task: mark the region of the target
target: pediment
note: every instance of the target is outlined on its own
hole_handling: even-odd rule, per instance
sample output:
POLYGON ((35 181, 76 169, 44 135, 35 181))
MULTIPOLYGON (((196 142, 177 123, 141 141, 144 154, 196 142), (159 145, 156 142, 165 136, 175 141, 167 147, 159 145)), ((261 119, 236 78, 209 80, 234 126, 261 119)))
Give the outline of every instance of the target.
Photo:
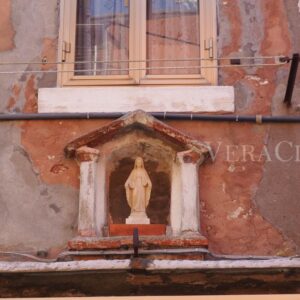
POLYGON ((179 146, 184 150, 194 149, 196 151, 206 156, 209 156, 211 150, 209 146, 200 142, 172 127, 160 121, 149 114, 141 110, 136 110, 138 111, 131 112, 116 120, 102 127, 80 137, 70 142, 65 148, 65 155, 70 158, 74 157, 77 149, 85 146, 93 148, 106 143, 116 137, 134 130, 141 130, 156 136, 156 138, 166 140, 175 145, 179 146))

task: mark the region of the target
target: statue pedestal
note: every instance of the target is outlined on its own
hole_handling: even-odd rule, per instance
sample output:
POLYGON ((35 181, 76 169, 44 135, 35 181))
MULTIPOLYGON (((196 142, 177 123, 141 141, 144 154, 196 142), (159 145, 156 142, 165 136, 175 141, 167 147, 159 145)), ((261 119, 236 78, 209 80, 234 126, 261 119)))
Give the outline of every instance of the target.
POLYGON ((165 236, 166 234, 166 227, 168 227, 164 224, 113 224, 109 224, 109 235, 110 237, 131 236, 132 238, 134 229, 137 228, 140 236, 165 236))
POLYGON ((147 216, 146 213, 142 212, 134 212, 130 214, 130 215, 126 220, 126 224, 150 224, 150 220, 147 216))

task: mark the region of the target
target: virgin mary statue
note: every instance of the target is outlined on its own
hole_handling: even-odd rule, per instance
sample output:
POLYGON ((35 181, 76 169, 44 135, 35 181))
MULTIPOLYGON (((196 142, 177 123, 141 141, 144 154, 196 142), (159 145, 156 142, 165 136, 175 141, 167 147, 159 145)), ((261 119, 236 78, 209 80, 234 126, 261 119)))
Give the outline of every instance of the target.
POLYGON ((134 168, 131 172, 125 184, 127 202, 131 209, 131 214, 126 220, 126 224, 150 224, 150 221, 146 213, 146 209, 149 203, 151 194, 152 184, 147 172, 144 167, 144 163, 142 157, 137 157, 135 161, 134 168))

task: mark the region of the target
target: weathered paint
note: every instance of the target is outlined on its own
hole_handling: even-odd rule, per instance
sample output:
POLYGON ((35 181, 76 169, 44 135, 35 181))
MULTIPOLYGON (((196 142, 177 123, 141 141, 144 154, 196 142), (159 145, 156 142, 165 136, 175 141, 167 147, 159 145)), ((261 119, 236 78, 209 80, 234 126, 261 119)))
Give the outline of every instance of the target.
POLYGON ((11 0, 4 0, 1 2, 0 11, 1 18, 0 21, 0 52, 8 51, 13 49, 15 47, 14 40, 15 31, 11 20, 11 11, 12 9, 11 4, 11 0))
POLYGON ((149 112, 159 112, 163 111, 170 112, 192 112, 197 113, 201 112, 220 113, 230 113, 234 112, 234 89, 230 86, 190 86, 188 90, 183 86, 172 87, 164 86, 137 87, 137 86, 126 87, 97 87, 91 88, 87 87, 83 88, 51 88, 39 89, 38 105, 40 113, 71 112, 122 112, 133 111, 139 109, 149 112), (104 107, 98 99, 102 99, 107 103, 104 107), (84 106, 81 104, 85 102, 84 106))
MULTIPOLYGON (((133 240, 132 237, 128 237, 120 237, 102 238, 102 239, 90 237, 91 238, 82 239, 80 236, 68 242, 68 246, 70 250, 86 250, 99 249, 103 250, 108 249, 118 249, 126 247, 132 248, 133 244, 133 240)), ((178 237, 173 238, 156 236, 151 237, 141 237, 140 242, 140 247, 145 248, 153 249, 154 248, 176 248, 207 247, 208 241, 205 237, 189 238, 176 238, 178 237)))
MULTIPOLYGON (((78 198, 78 190, 70 186, 64 186, 62 182, 50 186, 42 178, 32 159, 32 153, 27 152, 26 143, 22 143, 22 137, 30 123, 2 123, 0 127, 0 137, 1 151, 0 155, 1 165, 0 201, 1 215, 0 245, 1 250, 11 250, 32 251, 49 249, 49 256, 55 255, 63 249, 70 237, 76 233, 78 208, 74 203, 74 199, 78 198)), ((44 41, 48 39, 56 41, 58 33, 57 12, 57 2, 45 0, 37 1, 26 1, 18 0, 10 1, 2 0, 1 5, 1 22, 6 22, 7 26, 1 23, 0 30, 8 29, 5 35, 1 30, 0 40, 1 39, 0 47, 11 48, 0 52, 0 62, 17 61, 41 61, 42 56, 47 56, 49 47, 43 46, 44 41)), ((46 75, 13 74, 0 76, 0 112, 32 112, 36 110, 36 92, 39 87, 53 85, 56 81, 56 76, 46 75)), ((42 66, 26 64, 22 65, 9 65, 1 67, 1 70, 15 70, 20 71, 37 70, 42 66)), ((51 151, 45 157, 51 156, 51 151)), ((47 170, 50 171, 54 164, 47 170)), ((35 128, 30 134, 34 134, 35 128)))
MULTIPOLYGON (((266 158, 253 162, 249 160, 236 162, 227 162, 226 145, 251 145, 255 147, 254 155, 259 156, 265 145, 271 153, 278 142, 284 139, 296 145, 299 141, 298 137, 299 125, 260 125, 201 122, 179 122, 173 121, 168 123, 198 140, 210 142, 217 156, 213 163, 206 163, 200 171, 201 226, 209 241, 210 250, 217 253, 238 254, 290 255, 300 252, 299 221, 300 208, 298 204, 299 186, 299 162, 290 161, 286 163, 276 160, 269 162, 266 158)), ((49 249, 54 254, 76 235, 78 206, 79 168, 75 161, 65 158, 63 150, 67 143, 106 124, 107 120, 91 121, 48 121, 13 123, 0 123, 1 162, 0 203, 1 218, 0 249, 26 250, 49 249)), ((218 5, 219 39, 218 50, 219 56, 254 55, 288 55, 300 51, 299 22, 300 15, 297 0, 239 0, 223 1, 219 0, 218 5)), ((58 16, 58 1, 38 0, 25 1, 21 0, 8 1, 2 0, 5 13, 1 14, 6 34, 1 35, 1 44, 8 50, 0 51, 0 61, 41 61, 44 57, 51 61, 57 58, 58 16)), ((223 69, 219 71, 219 84, 234 86, 236 114, 299 114, 300 79, 296 84, 292 107, 288 109, 282 102, 289 70, 288 66, 267 68, 223 69)), ((56 75, 50 74, 0 76, 0 112, 37 112, 37 89, 44 87, 56 87, 56 75)), ((8 70, 26 70, 55 69, 52 65, 28 65, 7 66, 8 70)), ((240 148, 236 155, 243 155, 240 148)), ((288 149, 281 154, 289 155, 288 149)))

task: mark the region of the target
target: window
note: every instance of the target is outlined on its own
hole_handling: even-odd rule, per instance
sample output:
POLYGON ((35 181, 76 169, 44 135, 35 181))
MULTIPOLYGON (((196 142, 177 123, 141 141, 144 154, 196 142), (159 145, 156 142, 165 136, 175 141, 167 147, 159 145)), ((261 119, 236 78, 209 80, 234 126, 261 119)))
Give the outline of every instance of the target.
POLYGON ((216 31, 216 5, 215 0, 63 0, 62 5, 62 25, 60 34, 61 44, 61 66, 60 85, 87 85, 166 84, 216 84, 216 70, 214 66, 216 31))

